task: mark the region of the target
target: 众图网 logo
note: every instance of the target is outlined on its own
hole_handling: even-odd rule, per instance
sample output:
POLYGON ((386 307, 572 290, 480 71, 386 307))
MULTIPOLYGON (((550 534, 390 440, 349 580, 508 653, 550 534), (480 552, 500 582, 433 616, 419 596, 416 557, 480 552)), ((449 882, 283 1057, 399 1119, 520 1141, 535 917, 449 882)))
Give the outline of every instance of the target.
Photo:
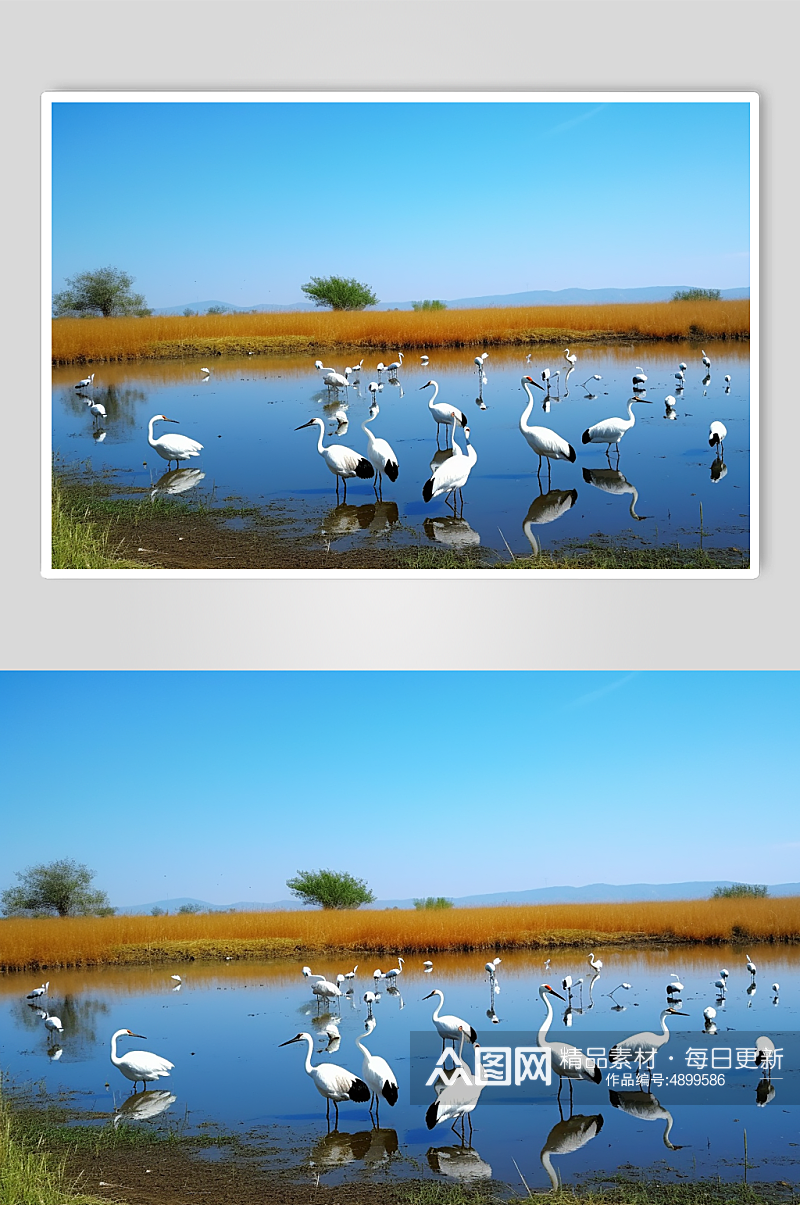
POLYGON ((426 1082, 427 1087, 439 1084, 447 1086, 459 1081, 469 1086, 490 1087, 522 1086, 527 1082, 532 1083, 538 1080, 545 1085, 551 1085, 551 1053, 549 1049, 536 1046, 499 1046, 485 1047, 476 1045, 474 1072, 453 1049, 446 1049, 437 1060, 434 1068, 426 1082))

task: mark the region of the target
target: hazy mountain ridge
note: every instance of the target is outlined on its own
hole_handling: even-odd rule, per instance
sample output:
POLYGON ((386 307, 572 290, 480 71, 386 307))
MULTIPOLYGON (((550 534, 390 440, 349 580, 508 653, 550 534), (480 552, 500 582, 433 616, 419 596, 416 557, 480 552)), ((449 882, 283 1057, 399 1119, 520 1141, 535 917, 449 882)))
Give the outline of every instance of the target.
MULTIPOLYGON (((589 289, 573 288, 556 291, 539 290, 501 295, 491 295, 450 300, 443 298, 449 308, 484 308, 535 305, 574 305, 668 301, 676 291, 700 286, 672 285, 625 289, 589 289)), ((152 310, 156 316, 181 315, 186 308, 203 314, 209 307, 218 306, 230 312, 309 312, 317 308, 313 303, 301 301, 291 304, 258 303, 246 306, 237 306, 218 300, 208 300, 152 310)), ((413 301, 382 302, 368 309, 379 311, 394 309, 412 310, 413 301)), ((750 287, 721 290, 722 299, 750 298, 750 287)))
MULTIPOLYGON (((732 886, 734 881, 697 881, 668 884, 639 884, 617 885, 599 883, 576 888, 568 886, 546 887, 521 891, 482 894, 462 897, 452 897, 455 907, 577 903, 664 901, 683 899, 702 899, 710 897, 715 888, 732 886)), ((298 900, 282 900, 269 903, 246 901, 228 904, 214 904, 188 896, 144 904, 119 906, 117 910, 119 914, 148 914, 155 906, 174 914, 182 905, 194 904, 206 911, 258 911, 299 910, 304 907, 298 900)), ((380 900, 367 906, 371 911, 390 908, 413 909, 413 898, 380 900)), ((800 883, 784 883, 767 887, 771 896, 780 897, 800 895, 800 883)))

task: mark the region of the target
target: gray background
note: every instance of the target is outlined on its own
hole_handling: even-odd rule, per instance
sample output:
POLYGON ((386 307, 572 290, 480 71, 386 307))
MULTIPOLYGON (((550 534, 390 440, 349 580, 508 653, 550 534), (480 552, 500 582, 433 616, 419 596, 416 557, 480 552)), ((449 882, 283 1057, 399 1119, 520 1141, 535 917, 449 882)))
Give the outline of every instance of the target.
MULTIPOLYGON (((3 542, 7 572, 0 668, 794 668, 798 665, 794 434, 797 387, 794 378, 797 248, 798 5, 783 2, 485 3, 440 2, 144 3, 5 3, 0 6, 6 49, 2 74, 5 180, 0 196, 8 271, 1 300, 4 361, 3 542), (44 580, 39 573, 39 97, 44 89, 221 89, 753 89, 761 94, 762 295, 761 468, 762 575, 754 581, 596 580, 531 581, 493 573, 480 580, 44 580)), ((674 164, 663 164, 664 187, 681 194, 674 164)), ((631 163, 631 206, 644 204, 631 163)), ((103 205, 88 179, 86 204, 103 205)), ((322 161, 325 148, 308 147, 322 161)), ((76 182, 88 165, 76 164, 76 182)))

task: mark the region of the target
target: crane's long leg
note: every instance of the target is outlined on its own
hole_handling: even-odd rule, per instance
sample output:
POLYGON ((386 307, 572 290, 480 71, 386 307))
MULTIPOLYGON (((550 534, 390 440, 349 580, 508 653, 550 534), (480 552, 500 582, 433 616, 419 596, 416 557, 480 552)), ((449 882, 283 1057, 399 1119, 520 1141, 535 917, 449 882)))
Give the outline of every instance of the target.
POLYGON ((472 1143, 473 1127, 471 1120, 471 1114, 467 1114, 467 1119, 469 1127, 470 1139, 470 1147, 472 1143))
POLYGON ((347 477, 343 478, 344 488, 344 494, 343 499, 344 503, 346 503, 347 477))

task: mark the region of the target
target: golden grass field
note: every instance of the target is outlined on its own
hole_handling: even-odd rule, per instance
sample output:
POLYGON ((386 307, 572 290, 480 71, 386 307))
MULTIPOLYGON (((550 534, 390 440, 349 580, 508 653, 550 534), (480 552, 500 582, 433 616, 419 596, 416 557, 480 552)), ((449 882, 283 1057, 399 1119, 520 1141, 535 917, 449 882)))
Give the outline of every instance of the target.
POLYGON ((0 922, 0 965, 5 970, 145 962, 185 958, 256 957, 350 951, 399 953, 549 947, 584 944, 713 943, 775 941, 800 942, 800 897, 756 900, 702 900, 637 903, 503 907, 428 911, 393 910, 379 911, 238 912, 189 915, 26 920, 9 918, 0 922))
POLYGON ((52 323, 52 360, 57 364, 197 356, 333 349, 343 347, 386 353, 412 348, 514 344, 604 342, 618 340, 749 339, 750 303, 746 300, 572 306, 466 309, 425 312, 402 311, 251 313, 189 317, 173 316, 142 318, 59 318, 52 323))

